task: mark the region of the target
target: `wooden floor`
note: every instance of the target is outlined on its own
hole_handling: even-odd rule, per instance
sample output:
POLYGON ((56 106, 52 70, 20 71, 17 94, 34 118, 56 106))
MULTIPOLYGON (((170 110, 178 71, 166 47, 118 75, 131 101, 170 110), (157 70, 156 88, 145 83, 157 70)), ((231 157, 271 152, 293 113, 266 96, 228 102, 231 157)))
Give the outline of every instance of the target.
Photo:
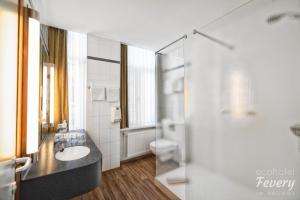
POLYGON ((75 198, 72 200, 124 200, 122 199, 131 200, 169 200, 169 198, 156 187, 154 183, 155 171, 155 156, 151 156, 134 161, 122 164, 120 168, 115 169, 102 173, 102 185, 98 186, 95 190, 81 196, 75 198))

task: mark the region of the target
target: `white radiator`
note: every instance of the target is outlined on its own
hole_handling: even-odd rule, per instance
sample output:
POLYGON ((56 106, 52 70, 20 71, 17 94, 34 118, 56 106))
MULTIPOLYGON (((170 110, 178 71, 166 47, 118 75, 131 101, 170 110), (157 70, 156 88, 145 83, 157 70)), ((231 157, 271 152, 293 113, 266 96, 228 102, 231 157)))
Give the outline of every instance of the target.
POLYGON ((125 132, 125 152, 126 150, 125 157, 128 158, 129 158, 145 154, 150 152, 150 148, 149 146, 151 142, 155 140, 155 129, 148 129, 144 130, 139 130, 127 132, 125 132))

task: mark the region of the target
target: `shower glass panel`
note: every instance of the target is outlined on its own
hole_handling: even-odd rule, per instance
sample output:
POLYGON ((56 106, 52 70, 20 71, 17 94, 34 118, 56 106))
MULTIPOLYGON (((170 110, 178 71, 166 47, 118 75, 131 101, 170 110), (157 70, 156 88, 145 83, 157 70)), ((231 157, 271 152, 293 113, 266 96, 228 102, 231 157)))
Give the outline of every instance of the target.
POLYGON ((182 40, 163 50, 156 54, 156 70, 157 78, 156 82, 157 94, 157 117, 155 149, 156 157, 156 179, 168 188, 167 180, 169 179, 174 181, 174 178, 180 178, 185 176, 185 148, 184 105, 184 54, 183 41, 182 40))
POLYGON ((299 87, 300 75, 300 17, 296 17, 300 12, 300 0, 259 0, 252 1, 220 19, 197 30, 234 46, 233 51, 198 34, 191 35, 185 44, 185 62, 190 64, 185 71, 187 90, 189 94, 189 110, 187 114, 186 123, 189 136, 187 143, 189 144, 189 161, 186 165, 186 174, 189 182, 186 186, 186 199, 191 200, 246 200, 271 199, 300 200, 300 138, 290 130, 291 126, 300 124, 300 91, 299 87))

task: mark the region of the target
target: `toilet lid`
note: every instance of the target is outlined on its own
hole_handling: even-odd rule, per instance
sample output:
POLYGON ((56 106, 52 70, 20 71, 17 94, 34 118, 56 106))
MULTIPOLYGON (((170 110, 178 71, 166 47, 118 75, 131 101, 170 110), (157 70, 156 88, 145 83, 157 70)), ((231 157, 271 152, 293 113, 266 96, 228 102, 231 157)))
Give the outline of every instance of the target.
POLYGON ((172 146, 176 146, 177 144, 178 143, 169 140, 163 139, 158 139, 158 140, 151 142, 150 146, 157 148, 163 148, 172 146))

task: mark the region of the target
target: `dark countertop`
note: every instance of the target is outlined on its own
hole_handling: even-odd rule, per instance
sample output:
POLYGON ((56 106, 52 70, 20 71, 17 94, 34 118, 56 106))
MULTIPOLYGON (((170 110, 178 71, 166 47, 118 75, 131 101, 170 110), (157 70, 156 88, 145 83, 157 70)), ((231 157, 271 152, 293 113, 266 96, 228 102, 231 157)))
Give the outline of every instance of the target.
POLYGON ((54 134, 47 134, 44 139, 39 149, 38 158, 38 162, 34 163, 29 170, 27 174, 22 174, 22 181, 26 181, 41 177, 58 173, 63 172, 70 170, 87 166, 93 164, 102 160, 102 155, 90 137, 86 133, 86 142, 82 146, 86 146, 90 148, 90 153, 86 156, 80 159, 72 161, 60 161, 55 158, 54 138, 54 134))

